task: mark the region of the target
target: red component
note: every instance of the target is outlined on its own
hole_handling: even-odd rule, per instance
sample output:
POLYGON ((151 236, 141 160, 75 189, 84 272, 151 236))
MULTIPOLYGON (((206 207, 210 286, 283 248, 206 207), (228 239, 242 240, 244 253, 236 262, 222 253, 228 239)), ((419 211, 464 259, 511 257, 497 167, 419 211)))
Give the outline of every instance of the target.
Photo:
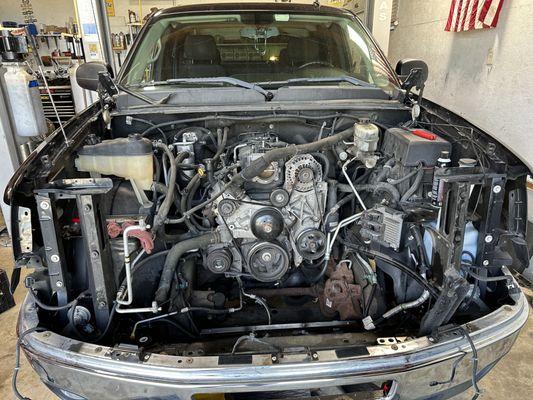
POLYGON ((73 217, 71 220, 72 223, 75 224, 79 224, 80 222, 80 218, 76 217, 73 217))
MULTIPOLYGON (((133 230, 129 232, 128 236, 135 237, 140 241, 142 247, 147 254, 151 254, 154 246, 152 235, 149 231, 142 230, 133 230)), ((134 223, 129 221, 122 222, 122 226, 117 223, 118 222, 113 221, 108 223, 107 228, 107 232, 110 238, 114 239, 118 237, 123 232, 126 227, 134 225, 134 223)))
POLYGON ((122 229, 120 225, 118 223, 114 222, 110 222, 107 226, 107 232, 109 236, 109 237, 113 239, 117 237, 122 233, 122 229))
POLYGON ((152 251, 154 247, 154 244, 151 233, 147 231, 143 230, 134 230, 129 232, 128 236, 134 237, 138 239, 139 239, 140 242, 143 249, 144 249, 147 254, 151 254, 152 251))
POLYGON ((437 136, 434 134, 425 130, 419 129, 413 129, 415 130, 411 130, 411 133, 422 138, 429 140, 436 140, 437 136))
MULTIPOLYGON (((148 231, 142 230, 133 230, 129 232, 128 236, 137 238, 140 242, 142 247, 147 254, 151 254, 154 247, 154 243, 153 241, 152 234, 148 231)), ((135 224, 129 221, 125 221, 122 225, 122 231, 128 227, 135 224)))

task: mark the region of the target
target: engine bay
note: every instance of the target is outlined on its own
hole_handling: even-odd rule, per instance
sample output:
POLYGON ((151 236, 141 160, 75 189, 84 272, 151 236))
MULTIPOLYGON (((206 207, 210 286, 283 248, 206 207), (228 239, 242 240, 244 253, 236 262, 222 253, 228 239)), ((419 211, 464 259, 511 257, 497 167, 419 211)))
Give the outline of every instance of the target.
POLYGON ((353 342, 349 334, 371 341, 378 337, 414 337, 430 334, 443 325, 470 321, 508 302, 518 289, 501 272, 502 265, 511 265, 524 257, 524 194, 520 186, 521 174, 512 177, 493 145, 461 133, 461 129, 426 115, 416 121, 405 118, 384 124, 369 116, 336 113, 286 116, 265 115, 199 116, 155 122, 134 115, 116 116, 104 126, 95 123, 84 130, 83 138, 54 180, 35 189, 35 209, 20 207, 28 219, 39 225, 41 234, 26 242, 25 262, 36 270, 24 280, 32 297, 40 304, 43 321, 64 334, 91 342, 128 343, 167 353, 219 354, 266 351, 313 342, 335 346, 353 342))

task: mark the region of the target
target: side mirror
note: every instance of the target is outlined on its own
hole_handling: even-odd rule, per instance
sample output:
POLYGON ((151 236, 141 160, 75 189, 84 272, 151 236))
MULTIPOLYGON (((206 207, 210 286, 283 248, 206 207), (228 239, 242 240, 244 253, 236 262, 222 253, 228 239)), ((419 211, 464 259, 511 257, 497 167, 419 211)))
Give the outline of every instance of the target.
POLYGON ((89 62, 82 64, 77 68, 76 73, 76 80, 79 86, 85 89, 93 91, 97 91, 100 83, 99 76, 100 73, 108 73, 112 77, 113 75, 111 67, 109 65, 102 62, 95 61, 93 62, 89 62))
POLYGON ((410 88, 415 87, 420 90, 424 85, 428 77, 428 66, 424 61, 415 59, 403 59, 397 62, 396 68, 396 72, 402 81, 404 88, 410 88))

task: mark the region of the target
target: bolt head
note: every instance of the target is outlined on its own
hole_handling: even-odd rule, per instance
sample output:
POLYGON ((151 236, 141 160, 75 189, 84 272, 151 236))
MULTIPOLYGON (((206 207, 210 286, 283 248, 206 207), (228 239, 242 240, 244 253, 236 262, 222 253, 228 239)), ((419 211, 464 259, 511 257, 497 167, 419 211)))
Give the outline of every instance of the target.
POLYGON ((319 358, 318 354, 316 353, 312 353, 312 358, 315 359, 315 360, 319 358))
POLYGON ((489 264, 489 260, 484 260, 482 264, 485 266, 488 266, 489 264))
POLYGON ((83 207, 84 212, 90 212, 91 210, 91 205, 87 204, 83 207))
POLYGON ((493 192, 496 194, 500 193, 502 188, 500 185, 495 185, 493 188, 493 192))
POLYGON ((491 243, 493 240, 493 236, 489 234, 489 236, 488 234, 485 238, 485 242, 487 243, 491 243))
POLYGON ((59 262, 60 260, 59 256, 57 254, 53 254, 50 258, 51 261, 55 263, 59 262))
POLYGON ((99 256, 99 252, 97 250, 93 250, 91 253, 91 257, 93 258, 97 258, 99 256))
POLYGON ((106 307, 107 305, 108 304, 104 301, 100 301, 98 304, 99 308, 103 308, 102 309, 106 307))
POLYGON ((48 202, 44 201, 43 201, 39 203, 41 204, 40 205, 41 209, 45 210, 49 209, 50 205, 48 202))
POLYGON ((277 356, 273 355, 271 358, 272 361, 275 362, 278 360, 277 356))
POLYGON ((63 282, 61 281, 56 281, 56 286, 59 287, 63 287, 63 282))

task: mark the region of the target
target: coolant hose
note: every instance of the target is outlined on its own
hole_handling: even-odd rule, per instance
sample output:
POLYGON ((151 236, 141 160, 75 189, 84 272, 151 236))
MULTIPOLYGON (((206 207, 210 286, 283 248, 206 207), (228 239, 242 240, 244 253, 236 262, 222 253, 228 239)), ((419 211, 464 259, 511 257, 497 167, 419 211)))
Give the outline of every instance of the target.
POLYGON ((155 293, 155 300, 157 304, 161 304, 168 299, 171 285, 177 265, 183 254, 191 250, 205 248, 210 244, 216 243, 220 241, 220 236, 218 232, 210 232, 210 233, 200 236, 185 240, 176 244, 171 248, 166 257, 158 287, 155 293))
POLYGON ((409 200, 418 190, 421 184, 424 174, 424 169, 420 166, 417 173, 414 181, 411 187, 405 192, 401 198, 401 202, 405 202, 409 200))
POLYGON ((162 149, 168 157, 171 165, 170 168, 170 176, 168 188, 164 189, 162 188, 160 183, 154 182, 153 186, 157 191, 166 193, 165 199, 163 201, 156 216, 155 215, 152 232, 157 232, 162 227, 166 220, 176 194, 177 163, 180 163, 190 156, 188 152, 181 152, 175 158, 167 146, 161 143, 156 143, 155 147, 162 149))
POLYGON ((393 185, 397 185, 409 179, 410 179, 418 173, 418 169, 415 169, 402 177, 397 179, 388 179, 387 182, 393 185))
POLYGON ((165 144, 157 142, 154 146, 164 151, 169 159, 170 163, 170 176, 167 194, 161 205, 157 214, 154 219, 153 228, 152 232, 156 232, 163 225, 165 221, 171 206, 173 202, 176 179, 177 170, 176 165, 176 160, 173 154, 169 148, 165 144))
POLYGON ((384 164, 383 168, 379 174, 377 176, 375 181, 378 182, 384 181, 388 176, 390 174, 391 168, 395 165, 396 161, 393 157, 384 164))
MULTIPOLYGON (((193 197, 201 183, 201 175, 198 173, 191 179, 185 189, 184 194, 181 199, 180 207, 182 214, 185 214, 190 206, 193 197)), ((194 233, 198 233, 199 229, 193 224, 192 219, 185 219, 185 223, 188 229, 194 233)))

